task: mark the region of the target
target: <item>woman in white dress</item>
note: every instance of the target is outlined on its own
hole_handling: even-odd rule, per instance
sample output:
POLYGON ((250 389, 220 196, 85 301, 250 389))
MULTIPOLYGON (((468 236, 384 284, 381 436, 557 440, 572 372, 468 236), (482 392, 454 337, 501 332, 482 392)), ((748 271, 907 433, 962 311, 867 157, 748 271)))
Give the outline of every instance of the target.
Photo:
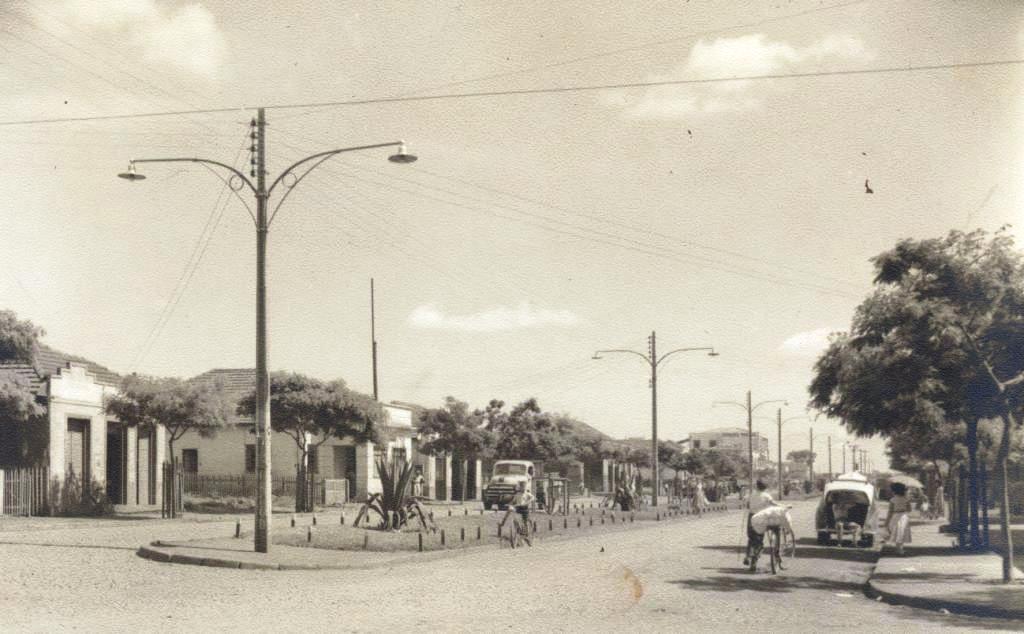
POLYGON ((892 483, 891 488, 893 495, 889 503, 889 511, 886 521, 887 541, 894 543, 898 554, 903 555, 904 544, 911 542, 910 518, 911 502, 906 496, 906 486, 901 483, 892 483))

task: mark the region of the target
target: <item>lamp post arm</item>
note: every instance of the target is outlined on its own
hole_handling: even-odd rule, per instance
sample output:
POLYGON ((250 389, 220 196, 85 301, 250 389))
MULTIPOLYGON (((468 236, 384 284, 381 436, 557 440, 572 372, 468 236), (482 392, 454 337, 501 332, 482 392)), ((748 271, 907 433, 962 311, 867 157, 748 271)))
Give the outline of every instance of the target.
MULTIPOLYGON (((227 170, 240 179, 254 194, 257 192, 256 188, 248 178, 241 172, 237 169, 225 163, 209 159, 197 158, 158 158, 156 159, 131 159, 130 163, 134 164, 141 163, 181 162, 201 163, 218 166, 227 170)), ((235 188, 228 183, 230 188, 235 188)))
POLYGON ((681 348, 670 351, 660 356, 657 360, 655 364, 659 365, 668 357, 673 354, 681 352, 694 351, 714 351, 714 347, 690 347, 688 348, 681 348))
POLYGON ((779 403, 788 404, 788 401, 782 400, 767 400, 758 403, 751 408, 750 412, 756 411, 760 406, 772 403, 779 403))
POLYGON ((739 407, 745 411, 747 411, 747 406, 743 403, 731 401, 713 401, 712 406, 717 405, 733 405, 739 407))
MULTIPOLYGON (((330 157, 338 154, 355 151, 395 146, 402 146, 402 141, 391 142, 343 148, 331 150, 314 154, 306 157, 297 161, 284 170, 272 183, 267 190, 268 197, 278 184, 289 174, 298 167, 308 162, 321 158, 325 160, 330 157)), ((304 173, 303 176, 322 162, 321 160, 304 173)))
POLYGON ((594 353, 595 356, 606 353, 626 353, 635 355, 640 357, 652 367, 652 370, 655 366, 655 364, 650 357, 642 353, 633 350, 617 349, 612 349, 608 350, 599 350, 594 353))

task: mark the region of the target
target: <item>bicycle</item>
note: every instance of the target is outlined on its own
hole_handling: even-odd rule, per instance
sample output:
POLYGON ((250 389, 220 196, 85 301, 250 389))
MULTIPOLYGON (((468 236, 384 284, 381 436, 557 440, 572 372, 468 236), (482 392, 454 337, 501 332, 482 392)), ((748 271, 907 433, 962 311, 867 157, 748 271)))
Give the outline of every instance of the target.
POLYGON ((512 523, 510 530, 505 538, 508 540, 510 547, 514 549, 524 542, 532 548, 532 522, 529 520, 524 521, 516 511, 509 509, 499 525, 499 529, 504 526, 506 520, 512 514, 512 523))
POLYGON ((767 552, 769 556, 769 566, 771 574, 777 574, 778 571, 785 570, 784 557, 792 558, 795 554, 795 538, 785 539, 788 532, 777 526, 767 528, 764 537, 764 543, 759 546, 754 546, 749 557, 749 572, 756 572, 758 560, 762 552, 767 552))

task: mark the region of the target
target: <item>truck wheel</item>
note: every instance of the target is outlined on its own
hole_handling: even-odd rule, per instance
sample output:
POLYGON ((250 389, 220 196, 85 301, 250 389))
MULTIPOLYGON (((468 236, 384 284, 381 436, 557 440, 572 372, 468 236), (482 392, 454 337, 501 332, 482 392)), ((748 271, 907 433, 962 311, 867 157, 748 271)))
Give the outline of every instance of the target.
POLYGON ((825 531, 819 531, 817 534, 817 544, 824 546, 828 544, 829 540, 829 532, 825 531))
POLYGON ((483 504, 485 510, 491 510, 492 504, 491 502, 485 501, 483 504))

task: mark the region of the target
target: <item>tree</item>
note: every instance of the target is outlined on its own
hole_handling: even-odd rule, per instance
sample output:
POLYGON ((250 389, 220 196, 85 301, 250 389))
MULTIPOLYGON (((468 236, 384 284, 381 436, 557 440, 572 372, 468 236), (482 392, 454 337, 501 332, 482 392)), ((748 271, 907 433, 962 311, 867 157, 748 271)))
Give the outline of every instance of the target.
POLYGON ((424 410, 420 415, 420 434, 430 439, 421 446, 422 451, 432 454, 444 453, 451 454, 453 458, 462 462, 461 499, 465 502, 468 483, 468 461, 488 454, 494 444, 494 435, 484 427, 485 414, 479 410, 471 413, 466 403, 448 395, 442 408, 424 410))
MULTIPOLYGON (((332 438, 352 438, 358 443, 377 440, 377 424, 383 421, 383 409, 372 397, 350 390, 342 380, 327 382, 295 373, 275 372, 270 377, 270 418, 273 431, 285 434, 293 440, 300 452, 300 459, 296 467, 296 510, 302 512, 312 511, 312 500, 308 499, 309 454, 332 438)), ((254 417, 256 395, 254 390, 237 403, 237 414, 254 417)))
MULTIPOLYGON (((1012 430, 1019 426, 1024 384, 1024 261, 1004 229, 991 236, 979 230, 967 234, 953 230, 943 239, 905 240, 873 259, 876 289, 858 308, 849 334, 837 336, 816 365, 816 376, 811 386, 812 404, 831 416, 842 417, 848 428, 863 436, 878 433, 888 437, 900 429, 928 430, 947 422, 964 422, 970 479, 972 543, 977 544, 977 478, 978 422, 985 417, 999 417, 1004 423, 997 457, 1000 473, 1005 474, 1012 430)), ((1004 582, 1011 580, 1012 563, 1006 478, 1001 476, 1001 527, 1007 546, 1003 562, 1004 582)))
POLYGON ((507 414, 502 409, 504 405, 503 401, 492 400, 487 409, 482 412, 486 429, 496 435, 495 454, 499 458, 537 460, 559 460, 571 455, 572 448, 565 423, 549 413, 542 411, 535 398, 529 398, 516 406, 507 414))
POLYGON ((34 362, 39 345, 39 340, 45 333, 42 329, 37 327, 27 320, 19 320, 15 312, 8 310, 0 310, 0 362, 11 361, 30 363, 34 362))
MULTIPOLYGON (((0 464, 19 463, 36 456, 44 451, 45 433, 40 434, 40 426, 32 425, 46 411, 31 390, 28 380, 14 372, 4 371, 0 366, 0 429, 4 432, 0 447, 0 464)), ((13 363, 34 364, 39 338, 45 333, 29 321, 19 320, 13 311, 0 310, 0 363, 13 363)))
POLYGON ((170 454, 174 455, 174 443, 186 433, 194 432, 204 437, 212 437, 225 425, 228 411, 217 385, 191 383, 177 378, 158 378, 132 374, 122 380, 119 393, 107 397, 104 410, 126 424, 132 424, 153 428, 158 425, 165 427, 170 454))

